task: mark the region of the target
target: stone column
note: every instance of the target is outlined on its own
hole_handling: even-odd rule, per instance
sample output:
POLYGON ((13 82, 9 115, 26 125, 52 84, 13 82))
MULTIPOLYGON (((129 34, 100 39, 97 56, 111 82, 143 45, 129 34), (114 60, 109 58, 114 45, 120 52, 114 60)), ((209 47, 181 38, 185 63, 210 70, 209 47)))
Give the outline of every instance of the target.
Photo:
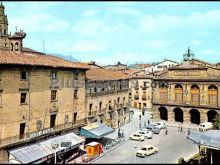
POLYGON ((191 122, 191 116, 189 111, 190 110, 186 108, 182 108, 183 112, 183 123, 186 124, 190 124, 191 122))
POLYGON ((175 115, 173 109, 173 107, 166 107, 168 112, 168 122, 170 123, 174 123, 175 121, 175 115))
POLYGON ((153 108, 153 122, 156 122, 160 120, 160 113, 158 109, 158 106, 153 106, 152 110, 153 108))
POLYGON ((208 111, 203 109, 199 109, 200 115, 200 123, 207 122, 208 120, 207 113, 208 111))

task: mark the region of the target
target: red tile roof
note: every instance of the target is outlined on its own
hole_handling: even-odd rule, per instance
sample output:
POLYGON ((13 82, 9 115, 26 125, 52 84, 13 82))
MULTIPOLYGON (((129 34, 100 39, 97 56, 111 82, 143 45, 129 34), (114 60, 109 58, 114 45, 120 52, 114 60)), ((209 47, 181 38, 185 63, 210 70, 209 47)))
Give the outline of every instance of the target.
POLYGON ((109 69, 95 68, 91 68, 91 69, 86 71, 86 78, 89 80, 114 80, 125 79, 129 79, 129 76, 119 71, 109 69))
POLYGON ((71 62, 64 59, 60 58, 50 55, 43 55, 38 53, 30 52, 14 52, 2 50, 0 50, 0 65, 22 65, 41 66, 57 68, 74 68, 85 69, 89 69, 89 66, 86 64, 81 63, 77 62, 71 62))

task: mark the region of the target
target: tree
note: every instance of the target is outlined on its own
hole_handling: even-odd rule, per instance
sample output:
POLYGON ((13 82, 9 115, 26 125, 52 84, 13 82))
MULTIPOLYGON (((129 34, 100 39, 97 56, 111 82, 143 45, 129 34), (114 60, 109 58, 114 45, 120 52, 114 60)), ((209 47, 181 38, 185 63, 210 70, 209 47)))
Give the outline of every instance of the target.
POLYGON ((215 129, 219 129, 220 127, 220 123, 219 116, 220 115, 216 114, 213 120, 213 128, 215 129))

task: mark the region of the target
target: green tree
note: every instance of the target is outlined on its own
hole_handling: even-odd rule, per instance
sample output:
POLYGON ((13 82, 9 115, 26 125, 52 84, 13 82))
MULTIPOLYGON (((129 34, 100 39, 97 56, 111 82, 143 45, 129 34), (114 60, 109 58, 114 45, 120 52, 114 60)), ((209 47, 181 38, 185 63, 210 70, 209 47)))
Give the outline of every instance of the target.
POLYGON ((219 129, 220 127, 220 122, 218 114, 216 114, 213 120, 213 128, 215 129, 219 129))

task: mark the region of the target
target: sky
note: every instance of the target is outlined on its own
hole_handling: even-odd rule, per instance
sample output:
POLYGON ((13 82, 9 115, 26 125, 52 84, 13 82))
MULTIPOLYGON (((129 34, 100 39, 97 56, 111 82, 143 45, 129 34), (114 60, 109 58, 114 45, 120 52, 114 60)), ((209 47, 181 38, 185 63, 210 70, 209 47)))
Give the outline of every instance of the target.
POLYGON ((102 65, 115 64, 119 61, 124 64, 145 63, 160 62, 166 58, 174 61, 181 62, 184 54, 189 46, 197 58, 212 63, 220 62, 220 2, 191 2, 183 1, 178 2, 172 1, 162 2, 144 1, 146 2, 136 1, 119 2, 110 1, 84 2, 64 1, 50 2, 18 1, 12 2, 8 1, 3 3, 9 22, 9 32, 14 33, 16 26, 18 30, 23 30, 28 34, 23 42, 24 46, 43 52, 43 40, 45 47, 45 53, 61 54, 69 57, 71 56, 83 62, 95 61, 102 65))

